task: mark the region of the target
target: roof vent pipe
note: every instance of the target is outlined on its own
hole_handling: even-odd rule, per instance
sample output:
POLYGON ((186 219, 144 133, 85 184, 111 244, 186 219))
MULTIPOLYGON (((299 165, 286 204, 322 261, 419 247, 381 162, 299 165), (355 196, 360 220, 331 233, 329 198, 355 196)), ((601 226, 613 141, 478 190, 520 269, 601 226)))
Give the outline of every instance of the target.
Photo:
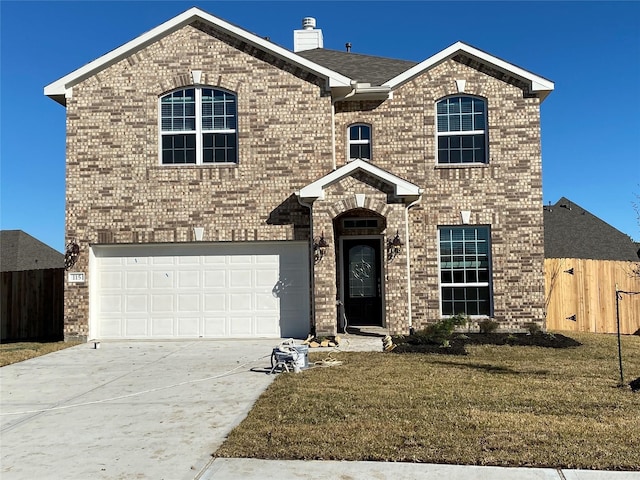
POLYGON ((302 28, 305 30, 311 30, 315 28, 316 26, 316 19, 312 17, 304 17, 302 21, 302 28))
POLYGON ((347 53, 348 52, 352 51, 351 50, 352 44, 349 42, 348 41, 345 45, 347 53))

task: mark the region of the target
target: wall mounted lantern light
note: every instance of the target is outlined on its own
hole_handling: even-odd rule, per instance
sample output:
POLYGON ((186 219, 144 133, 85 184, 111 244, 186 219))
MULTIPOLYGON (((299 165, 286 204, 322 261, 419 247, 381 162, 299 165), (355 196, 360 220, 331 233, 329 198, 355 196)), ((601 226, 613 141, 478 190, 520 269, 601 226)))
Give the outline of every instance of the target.
POLYGON ((80 247, 75 240, 71 240, 66 246, 64 261, 65 270, 69 270, 74 266, 78 259, 80 251, 80 247))
POLYGON ((319 263, 322 259, 326 253, 326 249, 329 245, 324 237, 324 231, 319 238, 315 238, 313 243, 314 259, 314 263, 319 263))
POLYGON ((401 240, 399 236, 399 231, 397 231, 394 238, 387 241, 387 257, 390 262, 401 252, 401 247, 405 244, 401 240))

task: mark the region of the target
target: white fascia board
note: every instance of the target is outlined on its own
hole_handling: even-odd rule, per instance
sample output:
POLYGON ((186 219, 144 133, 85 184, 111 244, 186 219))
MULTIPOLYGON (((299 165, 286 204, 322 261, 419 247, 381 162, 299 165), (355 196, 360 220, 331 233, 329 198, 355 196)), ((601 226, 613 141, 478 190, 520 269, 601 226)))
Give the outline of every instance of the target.
POLYGON ((167 35, 199 19, 231 35, 241 38, 248 43, 267 51, 300 67, 327 79, 330 87, 351 86, 351 79, 331 70, 316 64, 241 28, 220 19, 197 8, 194 7, 177 16, 91 62, 44 87, 44 94, 57 100, 70 95, 70 89, 76 84, 167 35))
POLYGON ((398 177, 363 160, 359 159, 352 161, 304 187, 295 193, 299 198, 311 201, 324 198, 324 190, 329 186, 354 173, 359 170, 363 171, 394 187, 395 194, 399 197, 416 197, 420 196, 423 190, 418 186, 398 177))
POLYGON ((389 86, 392 90, 405 83, 423 72, 451 57, 455 56, 459 52, 463 52, 471 56, 484 63, 487 63, 499 69, 509 73, 526 81, 531 85, 531 91, 535 92, 539 92, 542 100, 555 88, 553 82, 507 62, 462 42, 457 42, 452 45, 386 82, 383 86, 389 86))

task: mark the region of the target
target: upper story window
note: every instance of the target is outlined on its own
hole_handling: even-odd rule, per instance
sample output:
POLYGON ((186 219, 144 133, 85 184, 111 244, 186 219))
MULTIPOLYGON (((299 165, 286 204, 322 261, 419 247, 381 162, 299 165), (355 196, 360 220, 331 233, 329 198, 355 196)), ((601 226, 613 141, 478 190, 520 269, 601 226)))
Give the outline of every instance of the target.
POLYGON ((467 96, 448 97, 436 103, 437 121, 438 164, 446 164, 487 163, 487 143, 486 100, 467 96))
POLYGON ((161 164, 193 164, 197 165, 217 163, 237 163, 237 103, 235 95, 224 90, 202 87, 189 87, 168 94, 160 98, 161 122, 161 164))
POLYGON ((353 124, 348 129, 348 139, 349 160, 362 159, 370 161, 371 159, 371 126, 364 124, 353 124))

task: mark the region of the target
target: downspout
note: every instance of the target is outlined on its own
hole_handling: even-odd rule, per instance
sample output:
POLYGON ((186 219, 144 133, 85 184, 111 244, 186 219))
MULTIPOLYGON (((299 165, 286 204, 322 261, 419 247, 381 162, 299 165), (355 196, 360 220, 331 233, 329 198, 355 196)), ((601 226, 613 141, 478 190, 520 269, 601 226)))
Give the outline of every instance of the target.
POLYGON ((311 333, 315 336, 316 327, 315 306, 315 267, 313 247, 313 216, 312 203, 307 203, 302 201, 299 195, 299 192, 296 192, 296 197, 300 205, 308 208, 310 217, 309 226, 310 226, 309 249, 309 276, 311 293, 310 294, 310 299, 311 329, 312 329, 311 333))
POLYGON ((409 217, 408 213, 410 208, 417 205, 422 201, 422 197, 419 197, 418 199, 408 205, 405 209, 405 234, 406 256, 406 267, 407 289, 407 308, 409 331, 413 333, 412 312, 412 297, 410 265, 410 247, 409 224, 409 217))

